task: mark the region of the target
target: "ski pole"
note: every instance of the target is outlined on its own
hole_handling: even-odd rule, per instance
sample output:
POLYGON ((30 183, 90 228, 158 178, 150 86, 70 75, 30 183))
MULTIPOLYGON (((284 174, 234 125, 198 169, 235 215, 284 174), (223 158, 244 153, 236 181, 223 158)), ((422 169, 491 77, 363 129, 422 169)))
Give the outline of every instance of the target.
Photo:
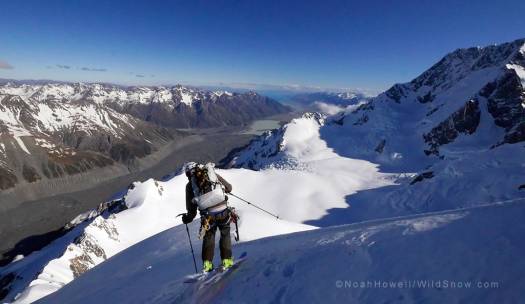
POLYGON ((254 204, 232 193, 229 193, 229 194, 246 203, 268 214, 276 218, 276 219, 280 219, 279 216, 276 215, 254 204))
MULTIPOLYGON (((187 233, 190 246, 193 259, 195 270, 196 273, 198 273, 196 261, 194 252, 193 248, 189 231, 188 225, 186 224, 185 223, 187 233)), ((182 214, 177 215, 177 217, 184 215, 184 213, 182 214)))

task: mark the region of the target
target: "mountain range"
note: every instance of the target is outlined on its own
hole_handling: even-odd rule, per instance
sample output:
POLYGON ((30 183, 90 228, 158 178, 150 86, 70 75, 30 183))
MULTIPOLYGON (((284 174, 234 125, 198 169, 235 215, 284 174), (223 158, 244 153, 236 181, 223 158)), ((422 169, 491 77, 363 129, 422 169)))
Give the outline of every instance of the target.
POLYGON ((221 91, 203 91, 178 85, 173 87, 124 87, 106 84, 33 82, 5 81, 0 86, 0 164, 0 190, 12 189, 19 184, 27 184, 69 176, 111 167, 113 171, 124 172, 140 168, 139 160, 188 134, 178 128, 203 128, 244 125, 255 119, 289 111, 289 108, 275 101, 252 92, 240 94, 221 91))

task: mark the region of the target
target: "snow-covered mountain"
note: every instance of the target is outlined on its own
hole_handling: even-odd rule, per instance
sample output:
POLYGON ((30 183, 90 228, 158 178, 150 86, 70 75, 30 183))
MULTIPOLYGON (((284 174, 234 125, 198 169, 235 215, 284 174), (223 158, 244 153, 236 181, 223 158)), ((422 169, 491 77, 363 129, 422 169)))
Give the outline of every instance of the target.
MULTIPOLYGON (((111 211, 97 212, 79 217, 73 230, 42 250, 12 263, 0 270, 4 300, 26 303, 58 290, 41 301, 45 303, 61 302, 86 303, 98 301, 142 303, 243 302, 356 302, 461 303, 467 301, 516 303, 522 295, 524 264, 518 260, 524 246, 522 239, 525 197, 523 128, 525 123, 523 74, 525 39, 501 45, 454 51, 410 83, 400 84, 359 106, 351 106, 334 115, 307 113, 275 131, 267 132, 230 156, 220 174, 234 185, 234 193, 280 216, 277 220, 233 198, 229 202, 241 212, 241 242, 234 247, 234 253, 248 252, 248 260, 228 278, 211 287, 189 286, 182 283, 183 276, 193 271, 185 228, 174 215, 184 212, 184 175, 177 175, 166 181, 149 181, 134 184, 122 201, 112 204, 111 211), (409 282, 416 281, 483 284, 472 288, 424 287, 384 288, 354 287, 353 282, 409 282)), ((199 224, 197 220, 190 226, 195 248, 201 245, 196 239, 199 224)))
POLYGON ((227 91, 204 91, 181 86, 167 88, 163 87, 151 88, 131 88, 131 94, 138 94, 141 98, 142 102, 127 102, 113 98, 108 104, 119 112, 131 114, 135 117, 166 127, 187 128, 197 128, 217 127, 231 125, 243 125, 255 119, 291 111, 289 108, 269 98, 253 92, 237 93, 231 93, 227 91))
POLYGON ((100 106, 106 106, 115 110, 120 113, 126 113, 145 121, 150 121, 162 126, 167 126, 180 128, 201 127, 213 127, 229 125, 240 125, 249 122, 253 119, 286 112, 288 108, 273 100, 253 92, 239 93, 233 93, 226 91, 205 91, 189 87, 178 85, 170 87, 161 86, 155 87, 126 87, 108 84, 90 83, 64 83, 26 84, 18 82, 8 82, 0 86, 0 94, 10 96, 17 96, 26 101, 30 100, 36 102, 59 101, 64 104, 91 103, 100 106))
POLYGON ((136 159, 147 156, 182 135, 173 127, 205 127, 243 124, 260 117, 284 112, 289 109, 272 100, 254 93, 239 94, 235 93, 201 91, 181 86, 169 87, 134 87, 128 88, 103 84, 65 83, 40 83, 6 82, 0 86, 0 189, 12 188, 19 183, 31 183, 44 179, 52 179, 84 172, 117 164, 132 167, 136 159))
POLYGON ((0 189, 9 189, 18 184, 24 184, 64 177, 118 164, 129 167, 134 165, 134 161, 151 153, 180 136, 176 131, 160 127, 116 111, 94 99, 85 98, 85 92, 92 92, 99 85, 67 84, 25 85, 8 83, 0 87, 0 189))
MULTIPOLYGON (((447 55, 438 63, 409 83, 395 85, 384 93, 355 109, 353 107, 325 119, 318 115, 309 114, 275 131, 269 132, 252 142, 247 148, 228 158, 228 167, 244 167, 258 170, 281 164, 294 164, 300 162, 304 152, 313 149, 303 134, 317 134, 336 153, 343 156, 367 160, 380 165, 381 171, 403 174, 418 173, 414 179, 388 190, 381 196, 362 210, 363 214, 355 208, 350 212, 353 219, 365 219, 374 215, 431 211, 523 196, 523 184, 525 125, 525 94, 523 72, 525 64, 525 39, 509 43, 481 48, 459 49, 447 55), (370 212, 371 205, 376 205, 374 212, 370 212)), ((370 198, 366 192, 349 199, 357 203, 370 198)))
MULTIPOLYGON (((84 115, 90 118, 90 122, 102 128, 111 128, 113 120, 103 116, 95 118, 96 109, 105 108, 112 116, 116 112, 122 114, 130 114, 142 120, 153 122, 161 126, 170 126, 179 128, 196 127, 209 127, 244 124, 255 118, 286 112, 288 108, 268 98, 253 92, 239 93, 232 93, 225 91, 204 91, 179 85, 171 87, 125 87, 107 84, 89 83, 62 83, 28 84, 17 82, 7 82, 0 85, 0 95, 3 100, 2 113, 2 133, 13 132, 20 128, 20 124, 27 125, 28 121, 22 121, 25 117, 19 117, 24 106, 31 108, 41 123, 38 127, 46 129, 55 129, 61 126, 71 124, 71 118, 82 114, 74 110, 66 113, 58 112, 57 104, 67 107, 76 106, 85 106, 87 111, 84 115), (9 105, 18 103, 25 103, 15 108, 9 105), (56 116, 64 120, 55 120, 56 116)), ((120 120, 126 119, 122 117, 115 117, 120 120)))
POLYGON ((338 132, 342 138, 338 138, 339 149, 350 151, 355 156, 371 158, 384 164, 388 162, 390 157, 383 157, 389 152, 406 157, 414 153, 420 156, 422 150, 427 154, 442 155, 453 149, 469 149, 468 145, 472 144, 474 148, 488 148, 505 143, 523 142, 525 123, 524 81, 525 77, 525 38, 508 43, 480 48, 459 49, 447 55, 432 67, 410 82, 396 85, 356 110, 352 107, 328 124, 340 126, 326 133, 338 132), (384 151, 380 157, 375 149, 384 151))

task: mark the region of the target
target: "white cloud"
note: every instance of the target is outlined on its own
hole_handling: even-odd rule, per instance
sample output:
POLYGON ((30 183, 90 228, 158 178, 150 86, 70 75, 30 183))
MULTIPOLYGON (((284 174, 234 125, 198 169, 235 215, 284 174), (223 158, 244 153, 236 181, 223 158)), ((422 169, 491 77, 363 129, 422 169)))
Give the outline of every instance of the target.
POLYGON ((334 115, 346 109, 337 105, 329 104, 323 102, 318 101, 314 102, 314 105, 319 112, 329 115, 334 115))

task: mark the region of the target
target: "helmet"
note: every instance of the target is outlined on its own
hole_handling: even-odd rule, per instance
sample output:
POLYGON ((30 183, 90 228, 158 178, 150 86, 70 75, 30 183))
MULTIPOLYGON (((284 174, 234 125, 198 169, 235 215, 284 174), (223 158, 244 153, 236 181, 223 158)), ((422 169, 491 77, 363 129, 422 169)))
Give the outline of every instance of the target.
POLYGON ((186 175, 189 176, 190 173, 192 169, 194 169, 198 164, 194 162, 186 162, 188 163, 184 164, 183 168, 186 175))

